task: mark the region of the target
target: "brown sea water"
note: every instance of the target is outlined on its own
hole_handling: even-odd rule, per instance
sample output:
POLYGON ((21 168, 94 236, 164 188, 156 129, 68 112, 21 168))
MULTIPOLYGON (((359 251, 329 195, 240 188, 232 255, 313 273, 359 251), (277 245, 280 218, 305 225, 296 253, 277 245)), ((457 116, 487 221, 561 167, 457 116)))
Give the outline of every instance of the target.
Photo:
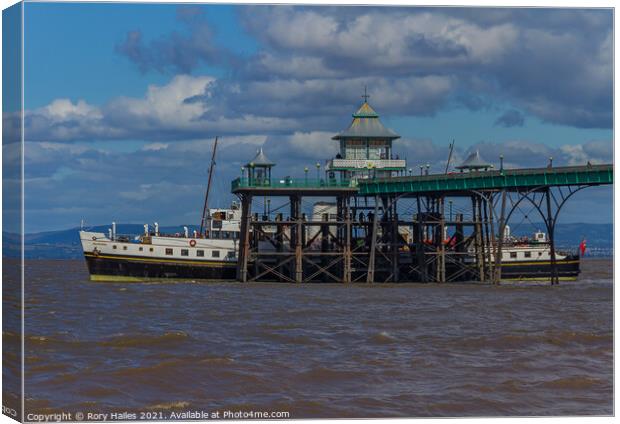
MULTIPOLYGON (((501 286, 437 284, 365 285, 322 284, 318 285, 217 283, 202 284, 182 283, 90 283, 83 261, 28 260, 26 273, 25 364, 26 413, 72 412, 226 410, 289 411, 292 418, 325 417, 479 416, 613 414, 613 291, 612 260, 587 260, 579 281, 562 283, 558 286, 505 284, 501 286)), ((4 341, 11 343, 15 335, 4 334, 4 341)))

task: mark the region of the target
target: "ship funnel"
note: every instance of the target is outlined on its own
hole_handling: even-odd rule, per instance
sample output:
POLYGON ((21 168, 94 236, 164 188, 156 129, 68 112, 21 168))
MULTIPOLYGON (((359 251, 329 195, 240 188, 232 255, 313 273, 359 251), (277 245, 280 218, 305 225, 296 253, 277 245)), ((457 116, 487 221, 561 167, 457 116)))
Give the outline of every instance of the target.
POLYGON ((149 226, 148 224, 144 224, 144 232, 145 236, 148 236, 149 230, 149 226))
POLYGON ((504 239, 509 238, 511 234, 510 230, 510 226, 509 225, 505 225, 504 229, 504 233, 503 235, 504 239))
POLYGON ((108 228, 108 237, 111 241, 112 239, 112 229, 110 228, 108 228))
POLYGON ((155 235, 158 236, 159 236, 159 225, 156 221, 154 224, 155 228, 155 235))
POLYGON ((116 238, 116 223, 114 222, 112 222, 112 231, 111 229, 112 233, 112 240, 115 240, 116 238))

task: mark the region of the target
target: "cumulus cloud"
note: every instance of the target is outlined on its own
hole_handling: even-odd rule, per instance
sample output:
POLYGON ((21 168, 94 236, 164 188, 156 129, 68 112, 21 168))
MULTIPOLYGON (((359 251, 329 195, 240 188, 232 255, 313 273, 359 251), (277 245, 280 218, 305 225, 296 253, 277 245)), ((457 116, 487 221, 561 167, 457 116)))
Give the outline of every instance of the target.
MULTIPOLYGON (((553 123, 582 127, 611 127, 612 41, 609 13, 557 10, 477 9, 475 14, 467 9, 425 8, 238 6, 245 29, 260 42, 258 52, 245 61, 227 65, 230 71, 217 78, 209 76, 176 75, 167 84, 150 86, 142 98, 119 97, 97 107, 82 100, 58 99, 46 106, 26 113, 26 137, 33 140, 73 140, 146 139, 153 141, 197 138, 216 135, 281 134, 315 131, 337 131, 346 115, 355 107, 364 86, 369 86, 372 105, 385 114, 403 116, 429 116, 455 105, 475 110, 494 108, 496 104, 508 105, 507 111, 495 121, 496 126, 523 126, 525 114, 553 123)), ((219 57, 221 48, 214 45, 212 31, 197 6, 179 8, 179 18, 187 27, 187 34, 172 33, 156 42, 146 44, 139 33, 130 32, 117 50, 143 69, 190 72, 201 62, 208 62, 213 55, 219 57)), ((13 122, 5 116, 5 125, 13 122)))
POLYGON ((301 127, 301 122, 291 119, 260 115, 260 110, 247 110, 233 116, 226 116, 212 109, 209 99, 216 80, 208 76, 176 75, 167 85, 150 85, 144 97, 137 98, 123 97, 115 98, 102 106, 91 105, 81 100, 75 102, 68 99, 58 99, 46 106, 25 112, 25 135, 28 140, 62 141, 123 140, 131 139, 148 140, 192 139, 225 134, 242 135, 250 133, 268 132, 273 130, 286 131, 301 127))
MULTIPOLYGON (((576 10, 471 9, 445 8, 286 7, 256 6, 242 9, 245 24, 249 31, 262 41, 264 50, 254 61, 249 63, 243 77, 247 79, 278 77, 291 79, 380 76, 392 79, 417 75, 448 77, 451 81, 450 94, 457 101, 483 95, 500 102, 508 102, 548 122, 581 127, 611 128, 612 90, 612 27, 610 11, 576 10)), ((477 107, 476 103, 460 102, 466 107, 477 107)), ((423 112, 432 113, 432 105, 423 112)))

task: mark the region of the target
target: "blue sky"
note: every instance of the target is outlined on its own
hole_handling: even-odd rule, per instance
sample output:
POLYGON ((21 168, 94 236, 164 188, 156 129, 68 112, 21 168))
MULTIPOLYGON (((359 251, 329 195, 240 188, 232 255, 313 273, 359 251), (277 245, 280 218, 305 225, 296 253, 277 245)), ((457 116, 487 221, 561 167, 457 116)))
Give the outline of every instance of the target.
MULTIPOLYGON (((456 162, 476 147, 492 163, 503 153, 509 166, 544 166, 551 155, 557 165, 612 161, 612 10, 362 7, 37 3, 25 4, 26 231, 39 231, 72 227, 84 219, 89 223, 128 222, 192 223, 198 221, 213 136, 221 136, 215 197, 222 207, 232 200, 228 184, 261 145, 278 164, 274 174, 301 175, 304 166, 330 158, 336 147, 330 136, 346 127, 359 104, 364 85, 368 86, 370 101, 385 124, 403 136, 396 148, 412 167, 428 162, 438 171, 445 165, 449 141, 456 139, 456 162)), ((587 190, 562 213, 562 222, 612 222, 612 191, 610 187, 587 190), (584 206, 598 209, 595 216, 583 217, 584 206)))

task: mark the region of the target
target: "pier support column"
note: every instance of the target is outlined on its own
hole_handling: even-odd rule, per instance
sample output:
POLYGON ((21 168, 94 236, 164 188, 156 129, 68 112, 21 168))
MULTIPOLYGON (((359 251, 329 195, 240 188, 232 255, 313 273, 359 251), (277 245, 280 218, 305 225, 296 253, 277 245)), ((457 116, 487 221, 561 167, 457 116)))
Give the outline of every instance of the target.
MULTIPOLYGON (((282 252, 284 252, 284 225, 281 223, 283 219, 282 213, 278 213, 275 217, 275 229, 276 231, 275 235, 276 247, 276 251, 278 254, 278 261, 280 260, 282 252)), ((283 266, 279 266, 275 270, 282 275, 285 271, 283 266)))
POLYGON ((397 283, 400 279, 399 254, 399 246, 400 244, 398 227, 398 223, 397 202, 395 197, 391 204, 391 212, 389 217, 391 228, 391 234, 390 236, 391 240, 392 260, 392 281, 397 283))
POLYGON ((494 267, 493 284, 499 285, 501 281, 502 264, 504 235, 506 224, 505 220, 506 198, 507 194, 505 188, 501 192, 501 201, 499 221, 499 231, 497 243, 495 253, 494 263, 494 267))
POLYGON ((437 282, 442 283, 446 282, 446 272, 445 249, 445 217, 444 198, 440 196, 437 200, 437 211, 439 215, 440 219, 439 226, 439 235, 437 238, 438 243, 437 260, 437 282))
POLYGON ((379 202, 380 200, 378 196, 375 196, 375 204, 371 229, 371 241, 369 253, 367 276, 366 283, 373 283, 375 278, 375 261, 376 257, 377 237, 378 224, 379 202))
POLYGON ((303 236, 302 238, 303 225, 301 209, 301 198, 298 196, 291 196, 290 199, 291 219, 294 223, 291 229, 291 240, 294 248, 295 256, 294 278, 295 282, 300 283, 303 281, 303 236))
POLYGON ((478 277, 480 282, 484 282, 485 280, 484 254, 483 253, 482 226, 482 221, 480 206, 480 202, 478 196, 472 196, 472 211, 473 217, 474 239, 474 248, 477 271, 478 271, 478 277))
POLYGON ((242 212, 241 217, 241 222, 238 260, 237 265, 237 279, 242 282, 247 282, 248 278, 247 271, 250 246, 249 233, 251 214, 250 215, 252 196, 250 195, 243 195, 240 196, 242 212))
POLYGON ((550 280, 552 285, 559 284, 555 246, 555 239, 554 234, 555 224, 555 220, 551 205, 551 191, 548 187, 545 194, 546 198, 547 213, 547 217, 546 221, 549 238, 550 248, 550 262, 551 276, 550 280))
POLYGON ((344 219, 345 223, 344 228, 345 233, 344 238, 344 243, 343 262, 344 260, 343 269, 343 283, 351 283, 351 267, 352 263, 351 252, 351 234, 352 230, 351 219, 351 210, 349 206, 350 199, 348 198, 343 199, 344 211, 344 219))
POLYGON ((415 246, 416 252, 417 262, 419 270, 421 282, 425 283, 428 282, 427 268, 426 264, 425 251, 424 228, 425 230, 425 215, 422 211, 422 207, 420 197, 418 196, 416 197, 417 205, 417 231, 415 232, 416 240, 415 246))

